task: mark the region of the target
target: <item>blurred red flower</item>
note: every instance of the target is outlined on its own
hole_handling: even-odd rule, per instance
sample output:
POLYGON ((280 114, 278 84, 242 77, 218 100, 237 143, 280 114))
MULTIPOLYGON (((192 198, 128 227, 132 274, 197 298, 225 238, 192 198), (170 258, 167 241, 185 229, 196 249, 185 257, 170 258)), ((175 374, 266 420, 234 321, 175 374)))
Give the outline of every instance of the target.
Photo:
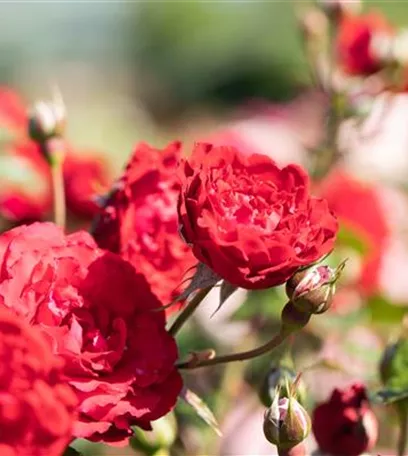
POLYGON ((64 164, 64 178, 66 197, 66 203, 69 210, 77 216, 89 219, 93 217, 101 211, 97 200, 98 196, 107 192, 112 181, 106 161, 96 154, 86 151, 73 151, 67 154, 64 164))
POLYGON ((26 455, 47 456, 58 456, 62 454, 65 448, 71 442, 75 408, 77 402, 76 397, 71 389, 63 380, 62 375, 63 361, 54 355, 48 342, 37 328, 32 327, 22 319, 3 307, 0 307, 0 426, 0 454, 10 456, 26 455))
POLYGON ((94 231, 94 236, 100 246, 118 253, 133 265, 137 271, 143 274, 151 286, 153 292, 164 305, 170 303, 180 291, 180 286, 189 268, 197 263, 189 248, 180 237, 178 230, 177 202, 180 192, 180 183, 176 173, 181 153, 181 143, 175 142, 168 145, 163 151, 142 143, 137 146, 122 176, 116 184, 115 189, 108 200, 104 211, 94 231))
POLYGON ((267 156, 255 154, 247 156, 232 147, 214 147, 208 144, 197 144, 190 159, 184 162, 184 181, 179 206, 179 215, 182 235, 192 246, 194 255, 220 276, 236 286, 249 289, 267 288, 284 283, 300 267, 316 261, 333 248, 337 230, 337 222, 324 200, 310 197, 308 174, 298 165, 289 165, 281 169, 267 156))
POLYGON ((359 384, 355 384, 346 390, 335 389, 330 399, 326 402, 319 405, 314 411, 312 418, 312 427, 314 435, 320 450, 325 453, 335 456, 358 456, 374 447, 378 436, 378 422, 368 403, 366 392, 364 386, 359 384))
POLYGON ((28 122, 28 116, 26 108, 23 101, 17 93, 9 88, 0 86, 0 127, 8 129, 12 131, 14 130, 23 131, 26 129, 28 122))
POLYGON ((375 11, 360 15, 346 14, 342 15, 338 27, 338 34, 336 40, 336 44, 337 52, 340 64, 343 70, 352 75, 369 75, 380 70, 383 65, 379 53, 375 48, 374 38, 385 39, 393 35, 394 31, 392 27, 382 14, 375 11))
POLYGON ((152 312, 161 305, 150 290, 143 276, 136 273, 132 266, 115 254, 98 249, 91 236, 85 232, 78 232, 66 237, 59 228, 50 223, 36 223, 9 231, 0 236, 0 302, 34 325, 38 325, 52 341, 54 352, 64 358, 66 363, 64 372, 79 399, 79 416, 74 429, 74 436, 119 444, 124 443, 135 425, 149 430, 150 422, 166 414, 173 407, 182 386, 181 378, 174 366, 178 356, 175 342, 165 329, 165 320, 162 312, 152 312))
POLYGON ((390 231, 385 213, 375 186, 358 180, 345 171, 337 169, 327 176, 319 188, 319 194, 326 199, 330 207, 336 214, 343 226, 354 233, 363 241, 366 252, 364 253, 361 273, 358 279, 358 285, 361 291, 367 294, 372 294, 378 291, 379 285, 379 279, 382 257, 388 242, 390 231))

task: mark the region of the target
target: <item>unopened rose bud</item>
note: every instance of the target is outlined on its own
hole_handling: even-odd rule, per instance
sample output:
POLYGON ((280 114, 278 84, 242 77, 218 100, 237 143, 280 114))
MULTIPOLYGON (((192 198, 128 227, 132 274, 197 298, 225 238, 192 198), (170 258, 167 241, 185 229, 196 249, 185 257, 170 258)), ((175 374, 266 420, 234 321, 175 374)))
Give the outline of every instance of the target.
MULTIPOLYGON (((279 395, 281 398, 290 396, 291 392, 289 386, 296 380, 297 376, 296 372, 290 367, 283 365, 282 366, 278 365, 270 368, 265 377, 259 392, 259 396, 264 406, 270 407, 279 390, 279 395)), ((304 403, 306 392, 304 382, 300 379, 297 383, 296 391, 299 402, 304 403)))
POLYGON ((284 397, 280 398, 276 395, 271 407, 266 410, 264 417, 264 422, 263 426, 264 434, 267 440, 281 449, 288 449, 293 447, 302 442, 309 434, 311 426, 311 421, 306 411, 299 403, 296 399, 292 397, 288 398, 284 397))
POLYGON ((29 135, 35 142, 43 143, 49 139, 63 136, 66 122, 66 112, 64 104, 61 100, 54 100, 56 101, 45 102, 41 101, 36 103, 30 115, 29 122, 29 135))
POLYGON ((311 314, 319 314, 325 312, 331 305, 335 290, 335 284, 345 264, 341 264, 338 268, 333 269, 326 265, 315 266, 298 272, 286 283, 286 291, 287 295, 297 309, 303 312, 311 314))

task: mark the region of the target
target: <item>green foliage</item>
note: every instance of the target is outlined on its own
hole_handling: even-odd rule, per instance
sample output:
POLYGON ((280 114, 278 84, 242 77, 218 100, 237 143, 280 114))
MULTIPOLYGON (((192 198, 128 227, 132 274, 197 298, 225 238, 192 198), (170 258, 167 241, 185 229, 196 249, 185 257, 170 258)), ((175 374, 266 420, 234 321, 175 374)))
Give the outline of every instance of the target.
POLYGON ((371 298, 367 302, 367 306, 368 314, 371 319, 373 323, 380 324, 400 324, 404 316, 407 312, 407 308, 405 307, 395 305, 384 297, 382 296, 376 296, 371 298))

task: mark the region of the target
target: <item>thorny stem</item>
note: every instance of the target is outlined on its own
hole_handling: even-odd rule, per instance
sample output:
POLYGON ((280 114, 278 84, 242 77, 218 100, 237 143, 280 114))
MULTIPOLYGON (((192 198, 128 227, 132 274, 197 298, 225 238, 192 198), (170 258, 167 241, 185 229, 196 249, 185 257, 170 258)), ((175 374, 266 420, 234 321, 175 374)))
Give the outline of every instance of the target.
POLYGON ((337 145, 337 140, 338 132, 343 116, 344 107, 340 106, 341 102, 339 93, 335 90, 334 83, 335 59, 335 44, 337 29, 337 24, 333 21, 330 25, 328 57, 329 65, 327 77, 325 81, 325 90, 329 99, 329 108, 327 124, 326 140, 321 154, 316 165, 315 173, 317 178, 325 176, 331 167, 342 157, 337 145))
POLYGON ((182 362, 176 365, 178 368, 187 369, 193 369, 201 367, 227 363, 237 361, 242 361, 257 357, 271 351, 281 345, 291 333, 291 331, 284 331, 282 328, 276 336, 266 343, 254 349, 237 353, 215 357, 211 359, 204 359, 194 363, 186 362, 182 362))
POLYGON ((51 176, 52 176, 53 196, 54 220, 57 225, 63 228, 65 227, 66 219, 66 214, 65 193, 63 175, 63 160, 56 160, 50 164, 51 176))
POLYGON ((169 333, 173 336, 175 336, 184 324, 189 318, 207 295, 212 288, 213 287, 207 287, 202 289, 195 295, 191 301, 187 303, 187 304, 178 316, 170 328, 169 333))
POLYGON ((260 356, 273 350, 280 346, 289 336, 303 328, 309 321, 311 317, 311 314, 302 312, 295 307, 291 301, 289 301, 283 308, 281 316, 281 326, 278 334, 264 344, 254 349, 242 352, 236 353, 210 358, 188 360, 177 363, 175 367, 186 369, 193 369, 201 367, 227 363, 237 361, 242 361, 254 358, 260 356))

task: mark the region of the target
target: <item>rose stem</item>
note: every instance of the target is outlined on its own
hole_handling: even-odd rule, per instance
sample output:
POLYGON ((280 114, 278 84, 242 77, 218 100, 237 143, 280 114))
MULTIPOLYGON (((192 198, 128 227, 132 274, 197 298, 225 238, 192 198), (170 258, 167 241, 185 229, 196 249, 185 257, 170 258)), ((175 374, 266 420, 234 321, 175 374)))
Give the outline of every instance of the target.
POLYGON ((206 287, 197 292, 197 293, 190 302, 187 303, 187 304, 178 316, 170 328, 169 333, 174 336, 175 336, 184 324, 194 312, 195 310, 203 300, 212 288, 213 287, 206 287))
POLYGON ((52 177, 53 195, 54 219, 55 223, 64 229, 66 221, 65 198, 65 193, 63 175, 63 160, 54 160, 51 164, 50 168, 52 177))
POLYGON ((405 450, 407 445, 408 435, 407 433, 408 429, 408 412, 406 404, 404 400, 399 406, 398 412, 399 418, 399 431, 400 431, 398 440, 397 455, 400 456, 405 456, 405 450))
POLYGON ((276 336, 266 343, 254 349, 242 352, 219 356, 211 359, 205 359, 195 362, 192 365, 188 362, 182 362, 176 365, 178 368, 187 369, 193 369, 201 367, 227 363, 237 361, 242 361, 257 357, 271 351, 281 345, 287 338, 291 333, 291 331, 283 331, 282 328, 276 336))
POLYGON ((291 301, 288 301, 282 310, 281 319, 281 324, 279 333, 266 343, 254 349, 242 352, 219 356, 214 358, 180 362, 175 365, 179 368, 192 369, 208 366, 227 363, 237 361, 243 361, 257 357, 269 352, 280 346, 289 336, 305 327, 311 318, 311 314, 305 313, 296 308, 291 301))

